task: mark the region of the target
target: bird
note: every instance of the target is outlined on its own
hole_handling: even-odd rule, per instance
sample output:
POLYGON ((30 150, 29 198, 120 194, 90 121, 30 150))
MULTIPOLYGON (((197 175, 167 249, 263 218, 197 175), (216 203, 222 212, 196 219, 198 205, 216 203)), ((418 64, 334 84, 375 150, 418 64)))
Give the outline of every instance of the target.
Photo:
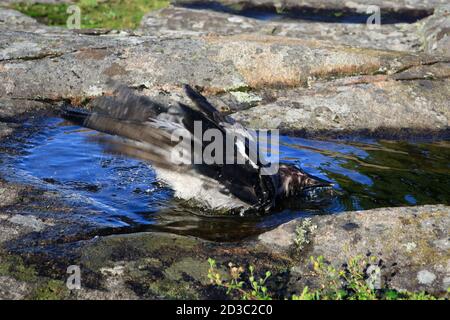
POLYGON ((112 94, 101 96, 93 100, 91 110, 67 105, 61 108, 60 116, 77 125, 104 133, 91 138, 105 147, 106 152, 128 156, 149 162, 156 173, 158 179, 172 189, 175 197, 205 209, 230 212, 237 212, 242 215, 247 212, 268 213, 282 204, 284 200, 299 197, 307 191, 317 188, 327 188, 332 185, 327 181, 309 174, 296 165, 288 163, 280 163, 275 166, 260 152, 258 140, 250 130, 229 116, 224 114, 212 105, 205 96, 188 84, 183 84, 183 90, 190 103, 178 102, 164 103, 143 95, 124 85, 115 85, 112 94), (221 134, 226 138, 222 141, 215 141, 217 146, 223 146, 224 154, 218 154, 217 150, 211 154, 214 159, 204 159, 202 156, 210 145, 201 139, 208 131, 221 134), (231 148, 227 149, 226 141, 230 141, 231 148), (271 172, 267 168, 277 168, 271 172), (200 135, 195 131, 200 129, 200 135))

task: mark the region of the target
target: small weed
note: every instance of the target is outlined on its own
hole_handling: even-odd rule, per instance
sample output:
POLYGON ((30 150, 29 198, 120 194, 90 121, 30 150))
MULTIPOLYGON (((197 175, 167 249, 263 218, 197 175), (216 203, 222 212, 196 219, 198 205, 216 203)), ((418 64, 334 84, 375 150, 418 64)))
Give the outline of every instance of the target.
POLYGON ((322 284, 321 288, 318 292, 321 297, 325 299, 340 300, 346 299, 353 300, 377 300, 376 292, 369 280, 369 278, 366 272, 367 267, 376 262, 376 257, 370 257, 370 261, 365 259, 365 257, 357 256, 350 259, 347 263, 345 268, 341 269, 337 269, 330 264, 324 263, 324 257, 320 256, 316 258, 312 257, 310 259, 312 266, 314 275, 318 276, 322 284))
MULTIPOLYGON (((306 286, 299 295, 288 296, 283 299, 300 300, 436 300, 436 297, 424 292, 417 292, 399 291, 387 288, 374 288, 372 280, 368 272, 368 266, 376 264, 377 257, 372 257, 368 258, 360 256, 352 257, 340 270, 330 264, 325 262, 323 256, 316 257, 318 258, 310 257, 313 275, 318 277, 318 283, 320 283, 320 288, 313 290, 306 286)), ((211 284, 227 289, 227 293, 232 298, 237 298, 249 300, 270 300, 274 295, 269 292, 265 284, 271 274, 268 270, 263 278, 256 279, 254 267, 250 266, 246 277, 244 268, 229 263, 229 277, 221 275, 217 268, 215 260, 209 258, 208 261, 210 266, 208 274, 211 284)))
POLYGON ((270 300, 271 298, 268 294, 268 290, 265 284, 268 279, 271 275, 271 272, 267 271, 264 277, 259 278, 254 274, 255 270, 253 266, 248 267, 249 274, 247 279, 243 280, 244 268, 236 266, 229 262, 229 280, 225 280, 218 270, 214 259, 209 258, 208 262, 210 266, 208 273, 208 277, 211 283, 217 286, 222 287, 227 289, 227 294, 230 295, 237 296, 241 299, 246 300, 270 300))
POLYGON ((296 227, 295 232, 295 237, 294 241, 297 251, 299 251, 303 250, 306 245, 310 243, 310 236, 314 231, 317 227, 317 226, 313 224, 311 219, 309 218, 305 218, 307 219, 302 220, 301 224, 296 227))

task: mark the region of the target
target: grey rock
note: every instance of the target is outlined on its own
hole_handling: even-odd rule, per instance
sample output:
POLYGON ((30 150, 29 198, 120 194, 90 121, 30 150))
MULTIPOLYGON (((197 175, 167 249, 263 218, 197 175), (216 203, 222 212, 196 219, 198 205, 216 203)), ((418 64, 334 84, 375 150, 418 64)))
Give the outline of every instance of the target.
POLYGON ((449 287, 450 289, 450 277, 446 277, 443 279, 442 288, 444 290, 448 290, 449 287))
POLYGON ((443 56, 450 57, 450 5, 447 5, 439 7, 436 9, 434 14, 426 19, 420 23, 419 33, 422 37, 423 46, 426 52, 443 55, 443 56))
POLYGON ((9 206, 17 202, 19 198, 19 191, 21 190, 16 187, 7 184, 0 181, 0 208, 4 207, 9 206))
POLYGON ((34 231, 38 232, 43 230, 46 228, 47 224, 42 221, 34 216, 29 215, 27 216, 17 214, 8 219, 9 222, 20 225, 27 228, 31 229, 34 231))
POLYGON ((15 10, 9 9, 2 9, 0 12, 0 29, 4 29, 8 28, 13 29, 30 28, 35 27, 39 25, 36 20, 19 12, 15 10))
POLYGON ((11 277, 5 276, 0 276, 0 300, 17 300, 24 299, 28 292, 29 293, 30 289, 27 283, 17 280, 11 277))
MULTIPOLYGON (((386 285, 399 290, 404 289, 415 291, 425 290, 436 294, 445 292, 441 285, 449 275, 446 267, 450 258, 448 250, 444 251, 433 245, 433 241, 448 237, 448 227, 450 220, 450 207, 442 206, 419 206, 421 207, 376 209, 360 212, 351 212, 340 214, 336 216, 318 217, 313 217, 311 222, 318 227, 310 236, 310 243, 301 253, 304 260, 293 267, 290 288, 297 291, 308 284, 314 287, 318 285, 317 280, 309 275, 307 257, 312 256, 316 257, 322 256, 338 268, 352 257, 371 255, 383 260, 382 276, 386 285), (351 230, 342 227, 350 222, 360 226, 351 230), (430 231, 422 227, 423 223, 431 226, 430 231)), ((259 236, 259 241, 273 252, 286 253, 295 251, 295 230, 302 219, 289 222, 259 236)))
POLYGON ((447 238, 443 238, 445 239, 440 239, 433 242, 436 247, 443 251, 449 251, 450 249, 450 240, 447 238))
MULTIPOLYGON (((0 139, 5 137, 11 135, 13 131, 13 129, 6 124, 0 122, 0 139)), ((1 194, 1 190, 0 192, 1 194)))
POLYGON ((34 19, 30 17, 15 10, 0 7, 0 30, 20 31, 38 33, 43 34, 60 33, 70 33, 71 31, 64 28, 44 25, 38 22, 34 19))
POLYGON ((15 226, 8 225, 3 221, 5 220, 0 219, 0 243, 2 243, 13 240, 13 239, 17 239, 21 234, 17 227, 15 226))
MULTIPOLYGON (((207 241, 192 237, 154 232, 148 232, 97 237, 93 239, 63 243, 60 238, 42 240, 38 243, 58 243, 58 252, 64 252, 67 256, 77 258, 68 262, 65 256, 41 255, 34 258, 33 262, 56 267, 63 265, 62 277, 67 276, 64 266, 71 264, 82 265, 82 289, 70 292, 71 299, 132 299, 191 298, 201 299, 221 294, 208 281, 208 258, 215 259, 222 274, 227 274, 229 261, 238 266, 254 265, 259 275, 270 269, 274 278, 283 285, 283 290, 300 293, 307 284, 311 289, 320 285, 320 280, 309 272, 308 257, 321 255, 338 267, 352 257, 369 254, 382 260, 383 285, 400 290, 420 291, 424 290, 439 295, 445 294, 448 281, 448 253, 435 247, 432 242, 448 236, 448 225, 450 218, 450 208, 443 206, 421 206, 421 207, 376 209, 365 212, 349 212, 337 215, 313 217, 308 239, 301 251, 297 251, 294 243, 296 227, 302 223, 302 219, 292 221, 262 235, 254 240, 250 239, 236 243, 224 243, 207 241), (432 225, 432 231, 422 228, 423 224, 432 225), (410 243, 416 244, 413 249, 407 250, 410 243)), ((22 296, 31 296, 33 287, 42 281, 38 276, 26 281, 26 289, 22 290, 23 282, 13 283, 11 292, 21 291, 22 296)), ((0 227, 10 221, 0 218, 0 227)), ((4 257, 0 250, 0 260, 4 257)))
POLYGON ((232 114, 234 118, 250 127, 257 128, 275 128, 287 131, 303 130, 307 133, 316 134, 332 132, 336 133, 363 132, 384 135, 399 136, 403 134, 401 128, 414 128, 419 132, 431 134, 440 130, 444 132, 449 129, 450 113, 447 101, 450 96, 449 83, 445 76, 440 80, 427 79, 427 74, 449 72, 449 64, 437 64, 434 69, 429 67, 417 71, 418 75, 412 75, 413 71, 387 76, 351 77, 330 81, 313 83, 309 88, 303 88, 288 90, 279 95, 274 93, 271 103, 262 103, 255 107, 232 114), (394 81, 397 77, 411 78, 407 81, 394 81))
POLYGON ((187 37, 183 38, 118 35, 89 36, 78 34, 42 34, 6 31, 0 34, 0 95, 4 97, 3 104, 19 105, 23 101, 71 101, 75 106, 91 98, 110 92, 109 79, 137 88, 144 88, 143 94, 156 95, 161 91, 180 92, 181 83, 197 85, 215 101, 223 98, 234 103, 230 109, 257 106, 249 110, 236 114, 236 118, 256 127, 316 130, 371 129, 387 125, 394 128, 441 129, 448 125, 448 87, 447 82, 448 64, 439 62, 439 58, 407 53, 355 48, 318 41, 271 36, 252 35, 187 37), (371 75, 382 73, 385 77, 353 78, 354 74, 371 75), (397 110, 393 120, 384 118, 385 110, 397 110), (263 118, 272 113, 270 120, 277 123, 268 123, 263 118), (328 80, 341 77, 341 82, 328 80), (423 114, 424 120, 418 121, 423 114))
POLYGON ((18 119, 18 117, 24 115, 29 112, 34 112, 38 111, 47 110, 51 107, 48 103, 31 100, 25 100, 27 99, 19 100, 13 100, 5 98, 0 97, 0 117, 4 123, 12 122, 18 119))
MULTIPOLYGON (((64 101, 79 105, 92 98, 110 92, 109 79, 134 87, 143 89, 144 94, 157 97, 161 91, 179 94, 183 83, 199 86, 221 110, 236 112, 233 117, 254 128, 279 128, 285 130, 301 130, 313 134, 326 130, 336 132, 365 130, 376 131, 386 127, 393 131, 405 128, 420 131, 444 131, 448 129, 449 65, 443 58, 418 54, 359 48, 310 39, 298 39, 260 34, 240 34, 232 36, 204 35, 194 30, 193 21, 202 21, 195 10, 170 8, 155 15, 168 15, 167 24, 176 31, 170 35, 141 35, 119 34, 87 35, 68 30, 43 33, 4 30, 0 36, 0 115, 17 115, 26 110, 37 110, 64 101), (176 34, 187 25, 195 34, 176 34), (385 117, 386 112, 394 114, 389 118, 385 117), (184 22, 185 15, 191 17, 184 22), (173 18, 181 13, 181 18, 173 18)), ((234 21, 236 17, 220 14, 212 21, 233 20, 228 25, 242 30, 241 22, 252 24, 251 19, 234 21)), ((11 132, 2 124, 4 135, 11 132)), ((257 23, 250 28, 258 28, 257 23)), ((151 20, 145 19, 143 25, 151 20)))
POLYGON ((0 75, 3 81, 0 91, 5 96, 24 99, 28 98, 55 99, 59 97, 83 98, 102 94, 107 89, 106 84, 108 78, 113 78, 131 86, 152 88, 164 85, 179 85, 182 81, 203 87, 205 91, 220 92, 242 87, 283 86, 303 85, 309 76, 324 77, 331 73, 370 73, 385 69, 391 72, 416 64, 420 64, 423 58, 401 53, 365 51, 313 41, 294 40, 281 37, 242 36, 228 37, 206 37, 187 39, 158 39, 151 37, 99 37, 98 40, 82 36, 74 37, 68 47, 61 47, 59 43, 65 39, 46 37, 34 34, 11 34, 3 33, 3 42, 13 37, 18 40, 13 43, 8 42, 0 52, 1 66, 3 71, 0 75), (55 71, 41 76, 44 69, 55 71), (35 77, 40 77, 40 81, 33 81, 35 77), (159 66, 171 66, 163 69, 159 66), (297 52, 304 52, 300 57, 297 52))
POLYGON ((433 273, 427 270, 422 270, 418 272, 417 276, 417 280, 418 280, 420 284, 427 285, 432 285, 436 278, 436 275, 433 273))
MULTIPOLYGON (((235 118, 252 127, 307 131, 312 133, 357 131, 398 130, 404 128, 427 131, 446 131, 449 125, 449 62, 440 56, 370 49, 366 47, 408 50, 416 50, 417 39, 399 26, 389 26, 382 30, 383 38, 354 26, 336 26, 336 33, 329 35, 329 30, 319 25, 308 35, 309 26, 272 22, 275 29, 257 30, 261 22, 229 15, 208 13, 220 23, 207 22, 193 10, 171 8, 148 16, 143 22, 143 29, 136 33, 86 33, 36 25, 35 21, 10 11, 1 11, 0 36, 0 120, 0 132, 11 135, 12 121, 18 116, 53 107, 67 101, 75 105, 84 105, 87 101, 110 91, 109 79, 137 88, 144 94, 158 98, 161 92, 171 92, 170 97, 180 99, 181 83, 196 85, 218 106, 231 108, 235 118), (321 30, 321 41, 316 40, 312 34, 321 30), (219 29, 226 19, 229 31, 219 29), (243 34, 246 24, 251 34, 243 34), (353 46, 335 44, 339 40, 353 46), (237 34, 223 37, 222 32, 237 34), (189 18, 181 21, 177 16, 189 18)), ((0 187, 0 201, 5 211, 0 214, 0 242, 12 242, 24 249, 40 244, 58 244, 58 252, 70 253, 80 247, 75 264, 81 264, 96 276, 94 284, 74 293, 74 298, 84 299, 107 298, 133 299, 140 298, 205 298, 210 288, 207 284, 208 257, 215 257, 223 271, 230 261, 240 265, 255 264, 261 270, 271 270, 286 281, 289 291, 299 291, 314 279, 308 277, 306 257, 322 255, 338 266, 356 254, 366 255, 369 250, 386 264, 386 281, 392 288, 427 291, 442 295, 448 280, 448 243, 449 208, 444 206, 427 206, 411 208, 391 208, 313 218, 314 229, 299 256, 292 255, 297 220, 281 226, 252 240, 236 244, 215 243, 190 237, 151 233, 92 238, 84 224, 62 219, 50 223, 38 214, 76 216, 77 208, 67 208, 49 194, 39 194, 39 202, 18 204, 19 192, 14 193, 14 187, 4 182, 0 187), (417 275, 425 269, 436 277, 431 281, 430 274, 417 275), (31 231, 41 231, 33 237, 26 238, 31 231)), ((13 297, 23 298, 30 289, 18 280, 9 277, 0 282, 0 296, 8 296, 1 287, 3 282, 12 287, 13 297)), ((398 2, 378 2, 392 11, 407 7, 407 0, 398 2)), ((350 3, 319 1, 337 8, 343 5, 356 7, 368 4, 363 0, 350 3)), ((419 10, 431 10, 439 1, 416 1, 419 10)), ((63 261, 42 261, 53 266, 64 265, 66 257, 52 257, 63 261)), ((253 0, 264 5, 270 1, 253 0)))
POLYGON ((151 12, 144 17, 141 23, 141 29, 144 34, 153 35, 197 35, 210 33, 224 35, 248 33, 254 33, 266 35, 273 35, 315 40, 321 40, 358 47, 374 48, 378 49, 404 51, 417 51, 420 47, 420 38, 416 31, 417 27, 413 24, 384 24, 375 29, 370 28, 364 24, 353 24, 318 22, 311 22, 306 20, 285 22, 279 21, 266 21, 225 13, 207 10, 193 9, 178 7, 170 7, 156 11, 151 12))

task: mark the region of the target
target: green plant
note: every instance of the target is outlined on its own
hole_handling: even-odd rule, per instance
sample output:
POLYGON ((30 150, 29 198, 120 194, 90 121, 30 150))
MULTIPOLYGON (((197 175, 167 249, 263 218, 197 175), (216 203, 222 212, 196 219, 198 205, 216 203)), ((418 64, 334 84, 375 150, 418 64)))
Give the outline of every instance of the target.
MULTIPOLYGON (((312 271, 312 275, 317 277, 320 284, 319 288, 312 290, 306 285, 300 294, 289 297, 284 297, 284 299, 300 300, 436 300, 436 297, 424 292, 417 292, 399 291, 387 288, 375 288, 367 272, 370 265, 374 265, 379 260, 375 257, 366 257, 358 256, 350 258, 342 268, 337 268, 326 262, 323 256, 316 257, 310 257, 312 271)), ((217 268, 215 260, 210 258, 208 261, 210 266, 208 276, 212 284, 227 289, 227 294, 234 298, 237 297, 242 299, 255 300, 267 300, 275 295, 270 293, 265 285, 267 279, 272 275, 268 270, 264 278, 256 279, 254 272, 254 267, 250 266, 248 279, 245 281, 244 272, 244 268, 229 264, 229 276, 226 278, 222 276, 217 268)))
POLYGON ((366 272, 368 266, 376 262, 377 258, 375 257, 366 258, 361 256, 357 256, 349 259, 344 269, 337 269, 330 264, 324 263, 324 257, 320 256, 316 258, 312 257, 310 259, 313 268, 313 272, 320 278, 322 282, 321 295, 328 298, 340 300, 344 299, 359 300, 376 300, 376 292, 366 272))
POLYGON ((321 298, 319 291, 316 291, 318 290, 312 292, 310 291, 309 290, 308 286, 306 286, 300 295, 294 295, 290 298, 293 300, 320 300, 321 298))
MULTIPOLYGON (((169 5, 169 0, 112 0, 108 1, 92 0, 80 0, 73 3, 81 9, 81 28, 132 29, 137 28, 142 18, 147 12, 163 8, 169 5)), ((16 3, 11 5, 12 8, 32 17, 45 24, 56 26, 65 26, 69 15, 67 11, 69 4, 62 3, 58 4, 52 4, 28 3, 16 3)))
POLYGON ((244 280, 243 279, 244 268, 236 266, 229 262, 229 280, 225 279, 220 273, 217 268, 216 261, 209 257, 208 262, 210 266, 208 273, 208 277, 211 283, 220 287, 227 288, 227 295, 233 294, 244 300, 272 300, 268 293, 268 290, 265 284, 271 274, 270 270, 266 272, 264 277, 257 278, 255 274, 255 270, 253 266, 248 267, 249 274, 248 279, 244 280))
POLYGON ((294 242, 297 250, 300 251, 304 249, 304 246, 310 243, 310 238, 309 240, 310 235, 315 231, 313 230, 317 229, 317 226, 313 224, 311 218, 307 218, 303 220, 302 220, 301 224, 296 227, 295 232, 295 237, 294 242))
POLYGON ((59 280, 49 280, 46 282, 40 283, 34 291, 28 298, 35 300, 59 300, 63 299, 67 297, 68 291, 66 287, 64 282, 59 280))

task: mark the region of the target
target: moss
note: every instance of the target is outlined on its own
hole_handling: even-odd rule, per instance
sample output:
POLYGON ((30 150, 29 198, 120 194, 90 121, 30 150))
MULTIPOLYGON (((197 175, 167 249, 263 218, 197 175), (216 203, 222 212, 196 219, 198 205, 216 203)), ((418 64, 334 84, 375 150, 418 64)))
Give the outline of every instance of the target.
POLYGON ((184 255, 187 256, 195 250, 198 240, 192 238, 159 233, 139 233, 130 235, 122 235, 107 237, 86 248, 83 252, 82 263, 85 268, 95 271, 105 267, 112 267, 115 261, 139 261, 146 258, 152 258, 155 262, 176 259, 184 255))
POLYGON ((22 258, 20 256, 10 255, 2 255, 0 262, 0 276, 7 276, 28 284, 33 288, 32 292, 27 297, 28 299, 39 300, 56 300, 64 298, 68 295, 68 291, 63 281, 39 277, 35 267, 31 265, 26 265, 22 258))
POLYGON ((59 280, 49 280, 41 284, 37 286, 37 287, 30 296, 29 298, 33 300, 59 300, 63 299, 67 296, 69 291, 66 287, 64 282, 59 280))
POLYGON ((34 267, 30 266, 26 266, 23 261, 23 259, 17 256, 13 256, 7 255, 9 256, 4 256, 0 262, 0 275, 6 276, 10 276, 20 281, 29 282, 33 282, 37 280, 37 273, 34 267))
POLYGON ((244 103, 252 105, 252 106, 261 101, 262 101, 262 98, 257 95, 251 93, 243 92, 239 92, 232 91, 231 93, 236 99, 239 103, 244 103))
POLYGON ((148 289, 154 296, 167 298, 168 299, 199 299, 198 289, 195 288, 192 283, 181 281, 183 282, 166 279, 161 280, 150 283, 148 289))
POLYGON ((16 3, 11 6, 12 8, 21 12, 29 16, 34 18, 40 22, 48 25, 55 26, 65 26, 66 22, 69 15, 66 13, 68 6, 67 4, 49 5, 51 4, 34 4, 20 3, 16 3))
POLYGON ((208 284, 207 278, 203 275, 208 272, 208 265, 205 261, 201 261, 188 257, 172 264, 169 268, 167 268, 164 272, 167 278, 172 279, 176 281, 182 280, 186 276, 191 278, 203 284, 208 284))
POLYGON ((251 92, 252 88, 249 86, 245 85, 241 85, 234 88, 228 90, 228 92, 232 93, 236 93, 238 92, 243 93, 247 93, 251 92))
MULTIPOLYGON (((94 0, 83 0, 74 2, 81 10, 81 28, 88 28, 126 29, 133 29, 138 27, 142 18, 147 12, 163 8, 169 5, 169 0, 136 0, 132 1, 122 0, 113 0, 105 2, 94 0)), ((12 4, 12 8, 32 17, 45 24, 55 26, 65 26, 69 15, 67 11, 69 4, 37 4, 18 3, 12 4)))
POLYGON ((138 296, 148 299, 162 298, 169 299, 198 299, 202 297, 201 294, 207 282, 205 275, 208 269, 207 263, 201 259, 196 259, 187 257, 178 261, 170 262, 174 259, 163 259, 163 261, 152 258, 147 258, 131 264, 126 270, 123 276, 129 288, 133 290, 138 296))

